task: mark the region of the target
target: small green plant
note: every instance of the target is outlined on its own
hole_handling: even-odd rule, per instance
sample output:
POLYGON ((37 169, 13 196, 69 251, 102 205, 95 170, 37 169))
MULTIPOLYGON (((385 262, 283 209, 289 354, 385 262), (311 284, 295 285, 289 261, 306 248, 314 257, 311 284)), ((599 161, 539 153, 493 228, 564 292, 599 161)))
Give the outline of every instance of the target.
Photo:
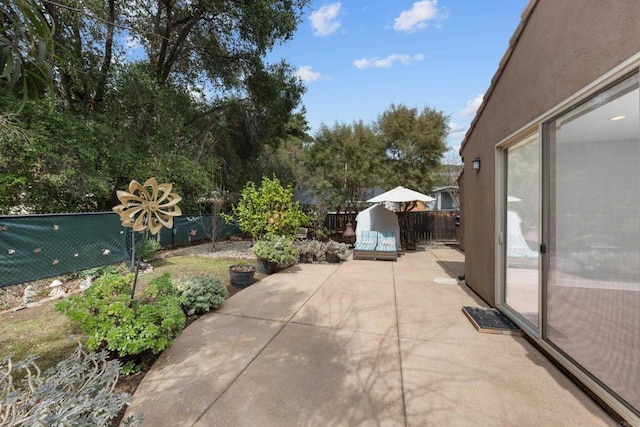
POLYGON ((90 276, 94 278, 106 274, 115 274, 119 272, 125 272, 127 268, 124 263, 117 265, 107 265, 95 267, 88 269, 78 273, 78 277, 86 278, 90 276))
MULTIPOLYGON (((115 393, 114 389, 119 376, 120 365, 118 360, 107 360, 108 356, 107 352, 85 353, 79 345, 77 351, 43 374, 35 361, 35 356, 29 356, 23 361, 14 364, 9 358, 5 358, 0 365, 0 425, 23 426, 48 425, 55 426, 110 426, 123 408, 130 403, 130 396, 125 393, 115 393), (24 377, 21 387, 16 384, 16 377, 24 377)), ((130 418, 124 421, 123 425, 139 425, 143 420, 130 418)))
POLYGON ((212 275, 197 277, 187 277, 184 283, 181 287, 181 295, 184 312, 189 316, 201 315, 217 309, 223 305, 228 295, 228 291, 220 279, 212 275))
POLYGON ((169 275, 165 274, 151 281, 140 299, 131 300, 131 275, 107 274, 97 279, 91 287, 81 296, 75 296, 56 304, 56 308, 81 327, 87 336, 87 346, 90 351, 105 349, 115 355, 124 363, 123 372, 129 373, 138 371, 151 355, 156 355, 169 346, 175 337, 179 335, 184 327, 186 320, 181 304, 177 288, 172 284, 169 275))
POLYGON ((349 254, 348 246, 344 243, 340 243, 333 240, 329 240, 323 244, 323 251, 327 254, 332 254, 338 256, 341 260, 345 260, 348 258, 349 254))
POLYGON ((149 238, 149 236, 142 240, 137 242, 135 247, 136 257, 142 250, 142 259, 149 261, 155 258, 158 252, 162 247, 158 240, 154 238, 149 238))
POLYGON ((264 259, 270 262, 274 262, 286 266, 296 263, 299 257, 298 252, 292 240, 284 236, 280 236, 272 233, 268 233, 253 246, 253 251, 256 257, 264 259))

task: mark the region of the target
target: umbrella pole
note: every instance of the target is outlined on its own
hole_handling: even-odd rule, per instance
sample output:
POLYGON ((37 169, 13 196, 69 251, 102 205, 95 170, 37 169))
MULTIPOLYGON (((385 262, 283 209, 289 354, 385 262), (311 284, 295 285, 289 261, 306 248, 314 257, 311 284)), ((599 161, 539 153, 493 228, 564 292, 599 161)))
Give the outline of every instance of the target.
POLYGON ((415 250, 415 243, 412 239, 410 234, 408 213, 415 207, 415 202, 411 202, 406 204, 403 212, 404 246, 406 250, 415 250))

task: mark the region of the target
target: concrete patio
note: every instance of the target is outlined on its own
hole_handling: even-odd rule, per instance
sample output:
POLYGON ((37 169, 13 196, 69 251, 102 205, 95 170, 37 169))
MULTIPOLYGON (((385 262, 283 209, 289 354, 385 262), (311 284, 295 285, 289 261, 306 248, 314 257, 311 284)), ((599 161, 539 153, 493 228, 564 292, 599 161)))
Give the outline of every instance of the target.
POLYGON ((192 323, 156 363, 137 390, 127 414, 144 413, 145 426, 265 426, 402 425, 613 426, 618 424, 523 337, 478 333, 460 310, 465 305, 486 305, 465 286, 434 279, 453 278, 464 272, 464 255, 455 249, 419 249, 402 255, 397 261, 349 261, 336 265, 300 264, 260 281, 230 298, 221 309, 192 323))

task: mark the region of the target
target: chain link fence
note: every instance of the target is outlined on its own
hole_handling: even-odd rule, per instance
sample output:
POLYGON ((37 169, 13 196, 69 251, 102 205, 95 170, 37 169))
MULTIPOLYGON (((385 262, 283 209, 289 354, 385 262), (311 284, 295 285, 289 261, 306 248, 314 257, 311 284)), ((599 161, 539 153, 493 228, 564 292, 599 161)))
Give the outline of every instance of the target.
MULTIPOLYGON (((139 241, 142 235, 121 226, 119 216, 112 212, 65 214, 0 216, 0 287, 23 283, 66 274, 115 263, 128 262, 133 266, 135 242, 139 241)), ((212 215, 184 215, 174 219, 174 229, 162 229, 157 238, 163 248, 170 248, 212 238, 212 215)), ((218 217, 215 230, 216 239, 240 233, 236 226, 225 224, 222 218, 218 217)))

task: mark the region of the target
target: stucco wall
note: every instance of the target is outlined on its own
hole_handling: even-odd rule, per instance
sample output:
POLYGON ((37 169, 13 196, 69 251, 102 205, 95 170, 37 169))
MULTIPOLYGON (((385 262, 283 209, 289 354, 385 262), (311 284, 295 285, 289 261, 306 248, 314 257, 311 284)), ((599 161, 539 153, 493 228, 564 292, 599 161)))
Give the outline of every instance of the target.
POLYGON ((491 304, 495 304, 495 243, 497 236, 494 224, 495 213, 495 145, 502 140, 557 104, 640 51, 640 1, 600 0, 584 0, 580 2, 549 0, 539 0, 525 18, 524 26, 518 37, 511 42, 513 50, 494 80, 483 108, 476 119, 461 151, 465 164, 463 187, 461 194, 464 250, 466 255, 466 281, 481 297, 491 304), (472 170, 471 161, 479 155, 482 163, 480 172, 472 170))

